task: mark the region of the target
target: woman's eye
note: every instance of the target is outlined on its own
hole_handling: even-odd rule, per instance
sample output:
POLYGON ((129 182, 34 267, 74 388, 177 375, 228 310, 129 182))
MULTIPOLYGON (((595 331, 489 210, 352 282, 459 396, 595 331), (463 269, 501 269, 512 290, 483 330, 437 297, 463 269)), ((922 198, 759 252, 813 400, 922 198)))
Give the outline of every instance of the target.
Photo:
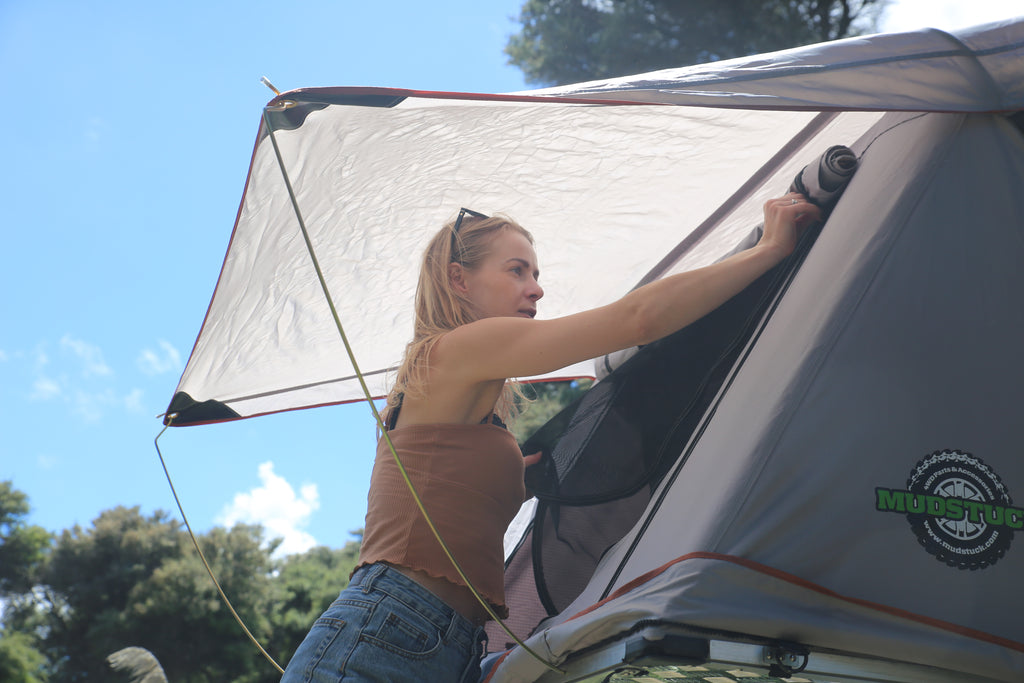
POLYGON ((522 267, 516 266, 511 269, 511 271, 517 275, 521 275, 522 273, 522 267))

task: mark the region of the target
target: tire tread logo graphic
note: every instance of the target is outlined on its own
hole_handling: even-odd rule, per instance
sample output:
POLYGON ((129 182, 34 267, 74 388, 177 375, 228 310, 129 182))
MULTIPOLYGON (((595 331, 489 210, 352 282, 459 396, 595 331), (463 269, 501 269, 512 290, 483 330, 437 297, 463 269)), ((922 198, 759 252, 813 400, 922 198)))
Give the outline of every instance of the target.
POLYGON ((1005 555, 1010 546, 1015 530, 1024 528, 1024 510, 1014 507, 1010 495, 1000 477, 977 456, 958 450, 941 450, 928 455, 916 464, 907 480, 905 490, 876 487, 876 510, 905 514, 913 532, 925 550, 947 565, 963 570, 981 569, 992 565, 1005 555))

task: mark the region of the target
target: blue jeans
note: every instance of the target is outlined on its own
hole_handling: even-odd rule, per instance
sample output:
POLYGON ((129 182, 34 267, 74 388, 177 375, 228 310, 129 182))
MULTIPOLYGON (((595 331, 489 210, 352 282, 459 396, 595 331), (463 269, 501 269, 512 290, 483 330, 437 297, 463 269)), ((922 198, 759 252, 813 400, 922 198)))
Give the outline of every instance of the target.
POLYGON ((428 590, 387 565, 379 563, 358 569, 349 585, 315 623, 288 664, 281 683, 302 683, 429 681, 433 683, 471 683, 479 680, 484 633, 428 590))

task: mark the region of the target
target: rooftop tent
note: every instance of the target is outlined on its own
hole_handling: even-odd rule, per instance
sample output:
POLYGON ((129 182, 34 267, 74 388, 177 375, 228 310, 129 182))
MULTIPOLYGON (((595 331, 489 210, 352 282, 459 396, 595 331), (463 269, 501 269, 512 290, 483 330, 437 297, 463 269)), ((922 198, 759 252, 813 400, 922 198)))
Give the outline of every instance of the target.
MULTIPOLYGON (((1019 297, 1024 288, 1024 137, 1019 114, 890 112, 850 143, 859 158, 859 170, 815 242, 768 302, 747 292, 688 329, 639 351, 531 439, 525 450, 545 449, 550 472, 534 481, 539 500, 526 533, 513 540, 505 575, 515 627, 541 655, 570 672, 556 675, 516 647, 495 660, 488 681, 599 681, 624 663, 690 663, 719 674, 742 665, 783 675, 804 664, 803 680, 1016 681, 1024 679, 1024 629, 1016 615, 1024 604, 1015 584, 1024 564, 1013 534, 1024 527, 1024 510, 1014 499, 1024 485, 1024 442, 1015 413, 1024 400, 1024 370, 1017 358, 1024 327, 1019 297), (629 484, 661 448, 672 456, 636 485, 629 484), (642 407, 628 391, 631 383, 647 391, 642 407), (664 408, 671 419, 663 424, 652 413, 664 408)), ((1013 86, 1020 82, 1024 26, 1005 42, 1017 53, 1013 86)), ((792 175, 779 171, 763 183, 782 192, 792 175)))
MULTIPOLYGON (((575 674, 622 662, 637 639, 652 638, 661 654, 669 637, 682 639, 685 662, 695 640, 723 639, 765 646, 794 642, 816 654, 838 652, 862 658, 917 663, 924 673, 856 680, 1024 680, 1024 628, 1016 615, 1023 604, 1016 583, 1024 564, 1018 531, 1023 528, 1024 440, 1016 413, 1024 401, 1024 369, 1018 359, 1024 321, 1018 299, 1024 288, 1024 135, 1003 116, 891 114, 855 144, 861 167, 803 261, 724 366, 692 372, 665 359, 666 354, 697 357, 748 292, 685 331, 642 350, 607 376, 560 421, 565 432, 529 445, 527 452, 542 446, 557 469, 541 487, 532 526, 508 560, 506 581, 515 627, 535 636, 526 642, 575 674), (667 467, 616 498, 600 486, 621 487, 662 444, 675 449, 667 467), (671 425, 652 433, 648 410, 680 400, 671 425), (625 391, 629 382, 650 388, 640 414, 625 391)), ((490 681, 577 680, 555 676, 522 652, 513 649, 498 665, 490 681)))
MULTIPOLYGON (((575 677, 556 676, 516 647, 491 664, 491 681, 580 680, 637 657, 633 639, 678 645, 696 662, 719 642, 810 650, 810 672, 820 657, 845 656, 916 667, 913 676, 872 680, 1020 680, 1024 675, 1024 629, 1015 618, 1024 555, 1011 542, 1024 519, 1011 494, 1024 489, 1023 439, 1010 410, 1021 403, 1024 369, 1014 362, 1024 329, 1017 293, 1022 288, 1024 143, 1012 115, 1024 108, 1024 21, 1008 21, 951 34, 935 31, 865 37, 719 63, 514 95, 476 95, 329 87, 284 93, 267 106, 270 122, 324 275, 372 393, 380 396, 411 332, 410 303, 418 257, 428 235, 462 206, 513 215, 535 234, 547 292, 543 315, 553 317, 607 302, 644 281, 714 261, 734 248, 758 221, 763 201, 784 191, 798 170, 833 144, 849 144, 860 156, 861 168, 819 236, 755 320, 733 360, 721 368, 670 463, 633 495, 629 519, 561 594, 541 601, 537 591, 573 564, 537 566, 524 543, 509 561, 512 628, 575 677)), ((361 398, 303 242, 266 126, 261 124, 242 201, 216 292, 167 414, 171 425, 188 425, 355 400, 361 398)), ((652 352, 644 348, 612 374, 630 373, 652 352)), ((591 363, 556 372, 557 376, 593 375, 591 363)))

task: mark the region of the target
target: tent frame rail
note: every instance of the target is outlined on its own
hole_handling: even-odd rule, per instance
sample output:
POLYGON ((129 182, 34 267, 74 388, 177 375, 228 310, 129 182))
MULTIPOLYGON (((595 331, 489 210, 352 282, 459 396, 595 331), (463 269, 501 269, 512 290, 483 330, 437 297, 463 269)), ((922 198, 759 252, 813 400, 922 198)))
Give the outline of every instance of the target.
POLYGON ((953 671, 937 667, 831 651, 810 650, 798 644, 751 639, 747 642, 695 635, 701 630, 660 623, 635 630, 627 637, 571 655, 562 665, 566 675, 547 673, 537 679, 536 683, 621 683, 662 679, 658 671, 669 674, 663 678, 668 681, 703 681, 709 676, 740 681, 807 681, 811 683, 963 683, 966 679, 978 683, 996 683, 995 679, 953 671))

